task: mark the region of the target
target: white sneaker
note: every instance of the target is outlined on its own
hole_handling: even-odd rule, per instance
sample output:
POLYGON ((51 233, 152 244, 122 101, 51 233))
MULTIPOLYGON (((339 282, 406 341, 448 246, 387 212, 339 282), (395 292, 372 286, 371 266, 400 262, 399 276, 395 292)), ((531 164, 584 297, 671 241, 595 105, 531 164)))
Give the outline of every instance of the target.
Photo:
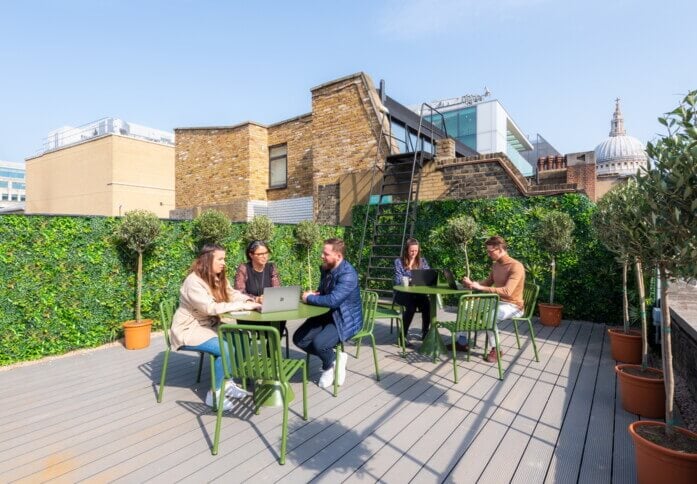
POLYGON ((338 355, 338 366, 337 383, 340 387, 345 382, 346 376, 346 367, 348 358, 346 353, 342 351, 338 355))
MULTIPOLYGON (((223 411, 227 412, 228 411, 232 410, 234 406, 234 402, 231 401, 226 398, 223 398, 223 411)), ((213 401, 213 395, 211 390, 209 390, 206 396, 205 402, 209 407, 214 408, 213 401)))
POLYGON ((334 365, 329 370, 323 371, 320 377, 318 384, 319 388, 327 388, 333 385, 334 381, 334 365))
POLYGON ((240 399, 252 395, 251 393, 238 387, 233 380, 228 380, 226 384, 226 388, 225 395, 226 397, 231 398, 240 399))

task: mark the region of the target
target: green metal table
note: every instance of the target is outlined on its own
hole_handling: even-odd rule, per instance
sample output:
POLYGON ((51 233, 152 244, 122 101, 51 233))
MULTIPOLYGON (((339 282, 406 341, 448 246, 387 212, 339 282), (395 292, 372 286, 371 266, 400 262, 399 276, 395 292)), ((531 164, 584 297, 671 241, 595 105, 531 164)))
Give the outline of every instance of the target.
POLYGON ((440 283, 436 286, 412 286, 394 285, 393 290, 409 294, 423 294, 428 296, 430 300, 430 327, 428 332, 424 338, 421 346, 418 351, 421 354, 431 356, 434 362, 441 354, 446 353, 447 350, 436 328, 437 314, 437 295, 454 295, 471 293, 472 291, 468 289, 453 289, 444 283, 440 283))
MULTIPOLYGON (((227 313, 223 316, 226 318, 234 318, 240 324, 253 324, 261 322, 278 323, 279 327, 281 321, 304 319, 328 313, 331 308, 311 305, 300 302, 298 309, 289 311, 281 311, 277 312, 263 313, 256 311, 243 311, 227 313)), ((260 385, 255 385, 254 394, 254 403, 263 406, 283 406, 283 400, 280 389, 280 382, 270 380, 268 381, 262 381, 260 385)), ((295 399, 291 388, 291 400, 295 399)))

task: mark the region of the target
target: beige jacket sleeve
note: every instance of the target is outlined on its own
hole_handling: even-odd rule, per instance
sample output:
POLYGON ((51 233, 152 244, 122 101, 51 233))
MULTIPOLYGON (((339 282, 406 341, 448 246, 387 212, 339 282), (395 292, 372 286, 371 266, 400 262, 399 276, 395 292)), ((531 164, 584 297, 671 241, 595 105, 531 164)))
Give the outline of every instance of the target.
POLYGON ((249 297, 231 287, 228 280, 228 290, 231 295, 229 302, 217 302, 213 297, 210 287, 200 278, 192 273, 185 280, 180 290, 180 296, 179 307, 175 313, 170 331, 170 337, 173 348, 178 349, 182 346, 197 346, 212 338, 217 338, 216 327, 220 320, 219 315, 227 312, 241 310, 245 302, 250 300, 249 297))

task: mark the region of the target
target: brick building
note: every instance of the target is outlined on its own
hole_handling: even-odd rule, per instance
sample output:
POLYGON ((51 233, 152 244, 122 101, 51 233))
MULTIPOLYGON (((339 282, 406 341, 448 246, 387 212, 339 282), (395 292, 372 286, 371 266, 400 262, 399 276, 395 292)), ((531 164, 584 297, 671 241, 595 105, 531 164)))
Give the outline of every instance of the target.
MULTIPOLYGON (((225 212, 232 220, 245 221, 263 213, 276 222, 293 223, 306 219, 328 224, 349 224, 352 205, 366 202, 376 179, 372 168, 384 166, 384 158, 417 138, 418 115, 376 89, 371 79, 365 73, 356 73, 312 88, 312 109, 310 113, 269 125, 249 121, 232 126, 176 128, 175 161, 175 209, 170 213, 173 218, 195 217, 202 209, 214 208, 225 212)), ((419 197, 422 201, 446 198, 480 198, 502 196, 522 196, 581 191, 593 198, 595 165, 592 161, 575 160, 571 167, 559 168, 565 173, 564 182, 546 184, 535 177, 524 177, 504 153, 481 155, 458 140, 435 136, 422 140, 423 149, 435 147, 436 157, 424 166, 419 197)))

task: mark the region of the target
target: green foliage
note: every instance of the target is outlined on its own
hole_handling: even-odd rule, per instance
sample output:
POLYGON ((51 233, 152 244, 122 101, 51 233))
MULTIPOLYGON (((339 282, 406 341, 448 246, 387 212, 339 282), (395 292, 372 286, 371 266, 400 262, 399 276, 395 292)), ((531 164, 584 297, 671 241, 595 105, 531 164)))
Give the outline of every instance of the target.
POLYGON ((569 214, 556 210, 544 211, 539 219, 536 232, 536 238, 540 246, 548 252, 551 256, 555 257, 571 248, 573 240, 572 235, 575 225, 569 214))
MULTIPOLYGON (((621 277, 613 261, 613 254, 600 243, 590 223, 596 205, 583 195, 567 194, 553 197, 502 198, 481 200, 448 200, 418 203, 418 220, 414 236, 420 240, 429 240, 428 235, 445 224, 448 219, 463 214, 471 215, 481 227, 481 235, 472 242, 469 249, 472 278, 476 280, 484 279, 488 274, 491 266, 483 242, 488 236, 499 235, 505 238, 509 246, 509 254, 524 263, 527 267, 548 265, 547 252, 535 240, 536 224, 541 214, 548 210, 559 210, 570 215, 576 226, 571 248, 557 258, 558 281, 556 291, 558 298, 564 302, 564 311, 568 318, 615 324, 621 322, 621 277)), ((463 258, 453 244, 424 244, 422 248, 432 267, 453 269, 459 279, 464 275, 463 258)), ((346 240, 352 251, 349 260, 358 261, 357 252, 360 242, 366 206, 358 206, 353 211, 353 228, 347 228, 346 240)), ((536 282, 541 286, 540 299, 549 297, 550 273, 537 270, 536 282)), ((358 271, 364 273, 368 258, 364 257, 358 271)))
POLYGON ((245 239, 247 243, 256 240, 267 241, 267 242, 271 240, 273 236, 275 227, 274 223, 267 217, 262 215, 256 215, 247 225, 244 234, 245 239))
MULTIPOLYGON (((98 217, 0 215, 0 342, 0 365, 4 365, 96 346, 115 340, 122 336, 121 322, 134 318, 136 277, 132 258, 128 258, 113 242, 113 235, 120 223, 119 219, 98 217)), ((192 221, 162 221, 160 234, 147 258, 143 260, 142 316, 154 320, 156 328, 159 324, 158 304, 165 299, 176 299, 193 257, 192 221)), ((278 227, 269 243, 283 283, 290 285, 301 284, 306 274, 304 268, 305 256, 298 252, 292 224, 278 227)), ((230 235, 224 242, 232 270, 228 277, 233 278, 235 264, 245 261, 243 235, 247 224, 233 224, 230 235)), ((320 238, 343 237, 343 227, 321 227, 320 238)), ((319 274, 320 252, 312 249, 313 277, 319 274)))
POLYGON ((307 283, 304 287, 310 290, 313 286, 311 262, 311 252, 313 248, 320 240, 320 227, 313 221, 306 220, 298 223, 294 230, 297 243, 303 248, 307 266, 307 283))
POLYGON ((464 214, 448 219, 445 225, 437 228, 430 234, 430 240, 437 245, 447 245, 454 242, 465 258, 465 275, 470 278, 470 272, 468 252, 468 244, 480 233, 480 227, 473 217, 464 214))
POLYGON ((223 212, 213 209, 209 209, 200 214, 193 222, 193 236, 199 249, 206 244, 215 244, 222 245, 227 238, 231 235, 232 229, 231 221, 223 212))
POLYGON ((160 232, 160 221, 155 213, 145 210, 133 210, 126 213, 121 222, 117 227, 114 233, 116 240, 127 248, 140 254, 152 246, 160 232))

